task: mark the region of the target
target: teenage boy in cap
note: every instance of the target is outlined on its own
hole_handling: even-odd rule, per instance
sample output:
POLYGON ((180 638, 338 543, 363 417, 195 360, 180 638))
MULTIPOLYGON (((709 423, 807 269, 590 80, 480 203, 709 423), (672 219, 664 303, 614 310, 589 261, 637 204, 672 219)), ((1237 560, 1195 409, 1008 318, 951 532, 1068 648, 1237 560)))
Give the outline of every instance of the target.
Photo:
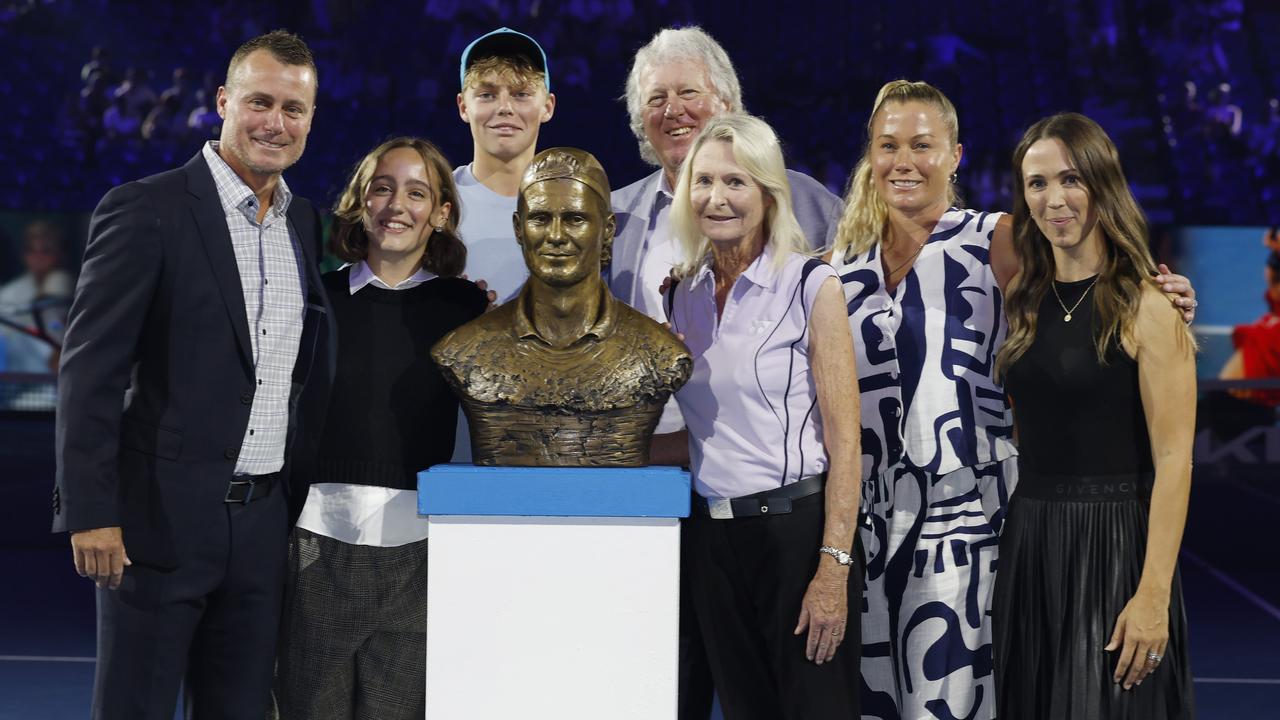
MULTIPOLYGON (((540 127, 554 114, 555 97, 551 90, 546 54, 534 39, 504 26, 476 39, 463 50, 460 67, 461 92, 456 96, 460 118, 470 126, 473 139, 473 161, 455 169, 454 178, 462 210, 458 233, 468 250, 466 276, 486 284, 491 298, 502 304, 516 296, 529 274, 513 230, 512 217, 516 211, 519 183, 535 154, 540 127)), ((470 429, 460 409, 453 462, 471 462, 470 429)))
POLYGON ((552 118, 555 106, 545 52, 532 37, 504 27, 477 38, 463 51, 461 59, 461 92, 456 96, 460 118, 470 125, 473 141, 473 162, 455 169, 454 177, 462 207, 459 234, 468 249, 466 273, 471 279, 484 280, 500 304, 513 298, 529 275, 515 237, 511 219, 516 210, 519 181, 535 155, 540 126, 552 118))

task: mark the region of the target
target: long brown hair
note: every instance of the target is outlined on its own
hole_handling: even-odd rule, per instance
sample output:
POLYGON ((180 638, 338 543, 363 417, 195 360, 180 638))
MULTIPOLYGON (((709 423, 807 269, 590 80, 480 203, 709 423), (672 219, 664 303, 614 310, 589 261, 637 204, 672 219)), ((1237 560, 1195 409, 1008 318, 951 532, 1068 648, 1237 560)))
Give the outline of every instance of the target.
POLYGON ((1057 139, 1063 144, 1074 168, 1078 171, 1104 237, 1102 251, 1103 259, 1092 300, 1095 311, 1095 343, 1098 360, 1104 363, 1107 349, 1130 333, 1139 308, 1143 287, 1157 271, 1150 252, 1147 222, 1127 184, 1116 147, 1103 129, 1092 119, 1077 113, 1061 113, 1039 120, 1028 129, 1013 153, 1013 244, 1022 267, 1008 284, 1005 309, 1009 327, 1007 339, 997 355, 996 376, 1001 379, 1010 366, 1025 353, 1035 339, 1039 308, 1055 276, 1055 262, 1050 243, 1031 217, 1025 193, 1022 163, 1030 147, 1042 139, 1057 139))
MULTIPOLYGON (((879 193, 873 175, 871 146, 874 124, 882 109, 889 103, 921 102, 933 106, 938 112, 947 130, 948 139, 953 149, 959 144, 958 116, 952 103, 940 90, 926 82, 900 79, 884 84, 877 95, 867 125, 863 153, 851 176, 845 198, 844 209, 833 244, 833 260, 839 262, 846 252, 857 256, 881 242, 884 237, 888 218, 888 206, 879 193)), ((961 200, 954 184, 950 184, 948 201, 954 206, 961 206, 961 200)))
POLYGON ((356 166, 334 209, 337 222, 330 244, 330 251, 344 261, 355 262, 368 258, 368 238, 365 227, 366 213, 366 194, 379 160, 390 151, 401 148, 410 148, 420 155, 438 190, 438 197, 434 197, 434 208, 449 202, 450 209, 441 231, 433 231, 428 239, 422 262, 423 269, 442 277, 458 276, 465 269, 467 249, 456 233, 460 218, 460 203, 450 164, 435 145, 424 139, 413 137, 399 137, 387 141, 370 151, 356 166))

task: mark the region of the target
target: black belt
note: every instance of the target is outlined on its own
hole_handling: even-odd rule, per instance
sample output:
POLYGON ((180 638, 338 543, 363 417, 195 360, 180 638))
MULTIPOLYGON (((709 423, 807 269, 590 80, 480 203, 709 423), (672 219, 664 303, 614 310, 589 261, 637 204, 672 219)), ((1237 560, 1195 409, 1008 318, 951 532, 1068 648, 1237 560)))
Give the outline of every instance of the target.
POLYGON ((224 502, 245 504, 269 495, 276 480, 280 479, 280 472, 261 475, 234 475, 228 486, 224 502))
POLYGON ((1013 497, 1049 501, 1113 502, 1133 500, 1148 501, 1152 492, 1154 476, 1151 472, 1131 474, 1097 475, 1083 475, 1077 476, 1040 474, 1020 468, 1018 482, 1013 497))
POLYGON ((700 496, 694 496, 694 506, 702 515, 708 515, 714 519, 727 519, 788 513, 792 511, 792 501, 810 496, 822 491, 825 483, 826 473, 803 478, 794 483, 737 498, 704 498, 700 496))

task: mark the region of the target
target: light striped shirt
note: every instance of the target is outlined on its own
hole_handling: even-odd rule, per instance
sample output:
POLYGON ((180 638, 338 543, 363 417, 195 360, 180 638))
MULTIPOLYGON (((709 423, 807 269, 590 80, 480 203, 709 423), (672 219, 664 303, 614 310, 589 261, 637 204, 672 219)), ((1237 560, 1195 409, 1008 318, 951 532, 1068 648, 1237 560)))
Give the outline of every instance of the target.
MULTIPOLYGON (((670 213, 673 203, 673 193, 665 174, 661 175, 650 212, 648 228, 643 240, 638 278, 634 286, 630 305, 660 323, 668 321, 665 307, 659 289, 679 260, 676 242, 670 227, 670 213)), ((676 397, 673 393, 664 407, 655 434, 675 433, 686 426, 676 397)))
POLYGON ((217 153, 218 142, 210 141, 202 151, 212 173, 232 241, 243 292, 256 380, 249 419, 235 470, 237 474, 261 475, 278 471, 283 467, 289 408, 288 404, 305 311, 304 276, 299 243, 288 225, 287 212, 292 196, 283 178, 278 181, 271 206, 260 224, 257 220, 259 205, 255 194, 217 153))

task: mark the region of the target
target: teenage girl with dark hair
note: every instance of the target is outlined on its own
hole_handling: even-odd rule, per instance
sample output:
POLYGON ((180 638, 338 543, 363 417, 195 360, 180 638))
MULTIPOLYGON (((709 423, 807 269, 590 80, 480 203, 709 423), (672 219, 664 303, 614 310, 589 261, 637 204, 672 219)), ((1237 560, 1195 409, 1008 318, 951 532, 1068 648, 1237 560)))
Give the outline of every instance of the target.
POLYGON ((282 718, 422 718, 425 712, 424 692, 427 559, 426 520, 417 515, 416 473, 449 460, 453 451, 458 403, 429 357, 429 349, 443 335, 485 312, 487 295, 474 284, 457 276, 465 265, 466 249, 456 234, 460 212, 450 164, 430 142, 415 138, 398 138, 379 145, 359 163, 337 205, 332 251, 350 264, 323 276, 336 317, 339 339, 336 373, 307 501, 290 544, 283 640, 278 662, 277 697, 282 718))

